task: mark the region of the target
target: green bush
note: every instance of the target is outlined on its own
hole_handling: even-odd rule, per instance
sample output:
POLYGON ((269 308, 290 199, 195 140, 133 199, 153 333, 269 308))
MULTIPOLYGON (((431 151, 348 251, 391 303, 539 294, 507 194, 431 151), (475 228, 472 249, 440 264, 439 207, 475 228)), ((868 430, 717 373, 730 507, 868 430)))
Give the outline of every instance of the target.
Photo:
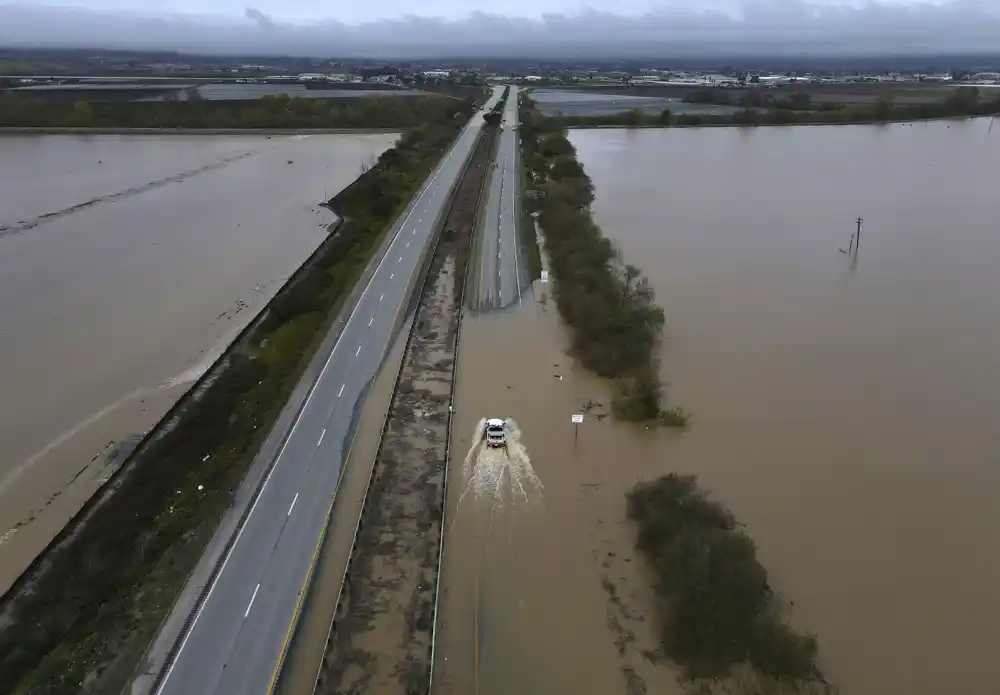
POLYGON ((826 686, 816 662, 818 647, 815 637, 798 633, 782 621, 780 603, 769 584, 766 569, 758 562, 754 542, 738 529, 734 516, 699 490, 694 477, 671 474, 651 482, 638 484, 627 496, 627 513, 637 530, 637 546, 654 574, 654 589, 660 600, 661 645, 665 655, 683 668, 687 678, 724 679, 737 665, 748 665, 756 674, 798 686, 826 686))

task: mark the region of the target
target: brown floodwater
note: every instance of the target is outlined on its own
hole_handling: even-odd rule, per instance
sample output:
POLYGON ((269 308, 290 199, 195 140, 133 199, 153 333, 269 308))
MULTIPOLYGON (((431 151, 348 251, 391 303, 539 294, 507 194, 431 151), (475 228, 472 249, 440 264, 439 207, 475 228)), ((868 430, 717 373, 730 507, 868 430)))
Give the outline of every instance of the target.
POLYGON ((601 695, 679 692, 675 674, 644 656, 656 649, 641 566, 633 554, 628 527, 623 522, 625 492, 641 478, 665 469, 657 458, 662 441, 645 430, 613 425, 607 416, 608 385, 575 367, 565 353, 566 336, 546 286, 539 281, 525 294, 523 304, 501 312, 468 315, 463 322, 449 481, 433 695, 486 695, 570 693, 601 695), (477 446, 479 420, 485 417, 511 418, 517 444, 508 455, 485 452, 477 446), (570 420, 574 412, 586 415, 576 434, 570 420), (475 446, 466 470, 466 452, 475 446))
POLYGON ((602 407, 588 411, 576 442, 569 416, 591 402, 608 403, 608 385, 571 367, 554 307, 535 298, 520 309, 466 320, 463 328, 434 693, 671 693, 679 690, 674 671, 657 659, 649 586, 624 516, 624 494, 635 481, 671 472, 691 473, 746 525, 795 626, 818 634, 822 667, 844 694, 990 692, 1000 680, 996 648, 1000 640, 1000 456, 1000 236, 997 232, 996 162, 1000 160, 1000 136, 977 120, 906 125, 791 128, 574 131, 571 138, 596 186, 595 215, 609 237, 650 277, 668 319, 662 369, 670 402, 694 412, 688 432, 647 430, 596 418, 602 407), (543 492, 497 502, 470 490, 460 463, 480 417, 513 417, 543 492), (858 217, 864 218, 860 252, 854 261, 838 250, 847 249, 858 217))
POLYGON ((117 444, 150 428, 223 350, 299 264, 320 244, 334 215, 317 204, 351 182, 365 165, 394 142, 394 134, 284 136, 0 136, 0 395, 0 587, 2 591, 107 476, 106 460, 117 444))
POLYGON ((982 119, 897 125, 733 130, 574 132, 572 139, 597 189, 596 218, 621 249, 649 275, 669 316, 663 368, 672 400, 694 412, 692 431, 661 451, 672 467, 693 472, 747 525, 777 586, 795 603, 793 619, 819 636, 823 658, 834 681, 853 695, 993 691, 1000 680, 996 649, 1000 639, 1000 436, 1000 240, 996 189, 1000 134, 982 119), (856 263, 843 254, 859 216, 865 219, 856 263))

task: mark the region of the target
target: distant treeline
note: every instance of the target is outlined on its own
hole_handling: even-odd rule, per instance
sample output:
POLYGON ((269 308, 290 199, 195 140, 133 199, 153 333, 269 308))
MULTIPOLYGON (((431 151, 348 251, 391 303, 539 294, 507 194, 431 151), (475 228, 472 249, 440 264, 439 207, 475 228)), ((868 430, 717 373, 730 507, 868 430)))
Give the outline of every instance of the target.
POLYGON ((960 87, 942 101, 919 104, 894 103, 890 92, 867 104, 815 101, 813 96, 805 92, 782 93, 779 97, 756 89, 737 97, 722 89, 696 89, 683 98, 683 102, 740 108, 730 113, 718 114, 673 113, 668 108, 653 114, 636 109, 622 113, 597 116, 554 116, 560 127, 613 125, 620 126, 769 125, 796 124, 849 124, 990 115, 1000 112, 1000 97, 985 99, 977 87, 960 87))
POLYGON ((6 93, 0 95, 0 127, 82 127, 127 128, 375 128, 404 129, 426 123, 439 122, 445 114, 453 113, 462 101, 444 96, 357 97, 338 99, 310 99, 278 94, 252 100, 211 101, 196 99, 181 101, 147 102, 105 102, 47 103, 40 100, 6 93))

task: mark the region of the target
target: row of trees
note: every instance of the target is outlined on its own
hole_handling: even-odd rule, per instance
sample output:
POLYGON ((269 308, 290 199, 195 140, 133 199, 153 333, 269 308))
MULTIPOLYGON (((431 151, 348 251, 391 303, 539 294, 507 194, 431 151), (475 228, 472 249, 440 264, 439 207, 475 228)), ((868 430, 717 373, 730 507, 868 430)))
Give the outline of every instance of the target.
POLYGON ((15 127, 189 128, 407 128, 420 124, 440 121, 443 115, 452 113, 467 101, 439 95, 415 96, 358 97, 335 99, 313 99, 277 94, 253 100, 206 101, 201 99, 157 102, 98 102, 54 103, 5 93, 0 95, 0 126, 15 127))
MULTIPOLYGON (((673 113, 668 108, 652 114, 636 109, 622 113, 597 116, 556 117, 558 125, 563 127, 584 126, 626 126, 772 125, 791 124, 851 124, 989 115, 1000 113, 1000 98, 984 99, 976 87, 961 87, 941 101, 922 104, 901 104, 894 101, 890 92, 869 104, 844 104, 814 101, 809 94, 801 92, 777 98, 767 96, 741 97, 742 108, 725 113, 705 113, 701 114, 673 113)), ((701 90, 719 96, 705 97, 693 93, 683 100, 696 103, 735 106, 734 102, 721 90, 701 90)))
POLYGON ((614 403, 616 414, 621 418, 638 421, 654 419, 663 415, 657 356, 664 324, 664 313, 656 304, 653 289, 636 266, 626 263, 592 218, 590 208, 594 198, 593 187, 564 131, 551 119, 540 118, 533 109, 526 112, 521 128, 526 160, 534 163, 536 181, 542 182, 542 199, 539 221, 545 232, 545 244, 555 281, 554 296, 561 314, 571 331, 573 354, 583 365, 602 376, 616 379, 619 391, 614 403))
POLYGON ((121 692, 146 646, 232 498, 232 491, 240 484, 262 438, 280 411, 337 303, 354 285, 402 204, 414 193, 463 123, 462 113, 471 113, 472 103, 448 100, 452 107, 430 122, 411 129, 366 172, 356 184, 330 202, 346 221, 270 304, 266 318, 229 358, 229 366, 178 419, 175 426, 141 452, 113 493, 87 520, 72 522, 63 533, 70 540, 46 557, 47 568, 31 578, 30 584, 15 586, 4 599, 5 620, 0 625, 0 692, 75 695, 81 692, 121 692))

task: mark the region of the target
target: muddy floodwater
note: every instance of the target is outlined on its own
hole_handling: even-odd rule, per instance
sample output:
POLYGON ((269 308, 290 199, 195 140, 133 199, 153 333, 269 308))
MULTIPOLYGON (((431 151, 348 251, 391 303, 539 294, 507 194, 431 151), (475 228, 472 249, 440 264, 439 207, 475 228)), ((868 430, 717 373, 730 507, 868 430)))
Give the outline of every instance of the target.
POLYGON ((565 693, 640 695, 644 693, 679 694, 675 674, 645 657, 657 648, 647 616, 651 611, 624 519, 624 492, 639 479, 664 469, 658 437, 613 425, 607 416, 607 385, 574 367, 564 352, 567 338, 545 286, 539 281, 524 295, 522 304, 505 311, 466 315, 462 328, 448 495, 433 695, 488 695, 565 693), (484 417, 508 419, 509 451, 485 449, 480 442, 484 417), (571 419, 574 412, 586 415, 576 435, 571 419))
POLYGON ((358 135, 192 136, 0 136, 0 385, 0 581, 2 591, 117 465, 115 454, 150 428, 218 355, 303 260, 321 243, 334 216, 316 205, 348 184, 397 137, 392 134, 358 135))
POLYGON ((463 327, 445 553, 435 693, 676 693, 676 673, 658 662, 649 592, 624 514, 624 494, 635 481, 671 472, 691 473, 746 525, 795 626, 818 634, 822 667, 846 695, 935 695, 942 692, 993 692, 1000 681, 1000 544, 1000 269, 996 164, 1000 159, 1000 136, 983 121, 883 126, 639 131, 575 131, 570 135, 596 188, 595 214, 607 234, 648 274, 668 315, 662 370, 670 401, 694 412, 692 427, 684 433, 640 429, 597 418, 608 401, 607 385, 571 368, 554 306, 532 302, 495 316, 467 319, 463 327), (545 488, 521 497, 477 495, 460 466, 480 417, 513 417, 532 468, 545 488), (860 252, 854 262, 845 254, 858 216, 865 218, 860 252), (570 414, 586 414, 575 442, 570 414))

